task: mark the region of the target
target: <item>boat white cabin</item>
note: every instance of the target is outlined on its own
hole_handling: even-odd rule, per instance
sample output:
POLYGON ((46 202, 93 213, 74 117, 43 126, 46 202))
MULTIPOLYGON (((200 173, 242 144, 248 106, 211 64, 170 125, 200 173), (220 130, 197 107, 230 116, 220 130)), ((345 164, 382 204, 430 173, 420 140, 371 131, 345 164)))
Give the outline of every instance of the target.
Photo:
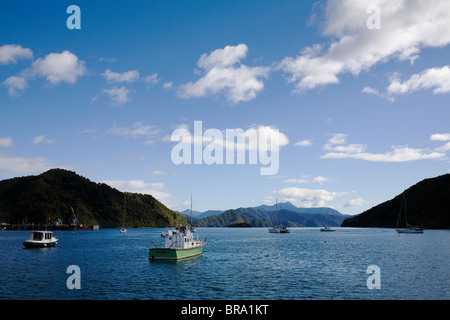
POLYGON ((55 237, 53 237, 53 233, 50 231, 32 231, 29 239, 24 241, 23 244, 26 248, 38 248, 51 247, 56 246, 58 239, 55 237))
POLYGON ((419 227, 411 227, 407 228, 396 228, 396 230, 399 234, 401 233, 416 234, 420 233, 424 233, 424 229, 419 227))
POLYGON ((283 225, 278 225, 280 226, 275 226, 271 228, 269 228, 269 233, 290 233, 290 231, 287 227, 283 225))
POLYGON ((337 230, 335 229, 334 229, 328 226, 324 226, 326 227, 320 229, 320 231, 325 232, 333 232, 337 230))
POLYGON ((174 229, 170 229, 162 232, 160 236, 165 238, 164 248, 171 249, 188 249, 197 247, 205 245, 205 241, 199 240, 197 235, 197 239, 194 239, 194 235, 195 229, 190 226, 185 226, 179 225, 174 229))
POLYGON ((160 236, 165 238, 164 247, 155 247, 150 249, 149 255, 149 259, 154 260, 178 260, 198 256, 202 254, 203 247, 206 245, 206 238, 203 240, 194 237, 195 228, 188 226, 177 225, 175 229, 170 229, 162 232, 160 236))

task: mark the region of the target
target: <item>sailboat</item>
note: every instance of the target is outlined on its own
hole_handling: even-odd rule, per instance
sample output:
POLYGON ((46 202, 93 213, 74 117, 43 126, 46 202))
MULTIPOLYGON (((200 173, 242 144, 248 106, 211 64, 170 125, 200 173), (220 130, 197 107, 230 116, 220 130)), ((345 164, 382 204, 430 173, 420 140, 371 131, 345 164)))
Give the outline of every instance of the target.
POLYGON ((406 200, 406 196, 404 192, 402 202, 400 209, 398 218, 395 230, 400 234, 401 233, 414 234, 424 233, 424 229, 419 227, 409 225, 407 221, 407 217, 406 200), (404 205, 405 224, 405 228, 399 228, 399 223, 402 212, 402 209, 404 205))
POLYGON ((124 225, 125 213, 126 212, 125 209, 125 193, 124 195, 124 199, 123 214, 123 219, 122 228, 120 229, 120 233, 126 233, 127 231, 127 230, 124 225))
MULTIPOLYGON (((280 225, 279 226, 275 226, 271 228, 269 228, 269 233, 290 233, 290 230, 285 226, 280 223, 280 225)), ((276 211, 278 211, 278 207, 277 200, 276 201, 276 211)))

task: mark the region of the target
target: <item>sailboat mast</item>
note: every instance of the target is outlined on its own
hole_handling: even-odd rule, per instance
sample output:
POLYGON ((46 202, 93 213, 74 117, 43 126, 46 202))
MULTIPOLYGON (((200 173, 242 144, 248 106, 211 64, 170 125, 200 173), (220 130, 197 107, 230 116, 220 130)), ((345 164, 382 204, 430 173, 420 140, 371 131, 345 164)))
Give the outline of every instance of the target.
POLYGON ((191 201, 190 216, 190 223, 192 227, 192 193, 191 196, 191 201))

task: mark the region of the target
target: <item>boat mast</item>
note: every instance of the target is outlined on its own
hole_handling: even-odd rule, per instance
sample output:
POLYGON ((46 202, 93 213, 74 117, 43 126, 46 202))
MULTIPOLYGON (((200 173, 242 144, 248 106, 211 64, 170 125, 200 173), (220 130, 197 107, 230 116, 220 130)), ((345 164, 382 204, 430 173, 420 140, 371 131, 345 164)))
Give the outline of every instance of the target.
POLYGON ((192 192, 191 195, 191 200, 190 215, 190 224, 192 228, 192 192))

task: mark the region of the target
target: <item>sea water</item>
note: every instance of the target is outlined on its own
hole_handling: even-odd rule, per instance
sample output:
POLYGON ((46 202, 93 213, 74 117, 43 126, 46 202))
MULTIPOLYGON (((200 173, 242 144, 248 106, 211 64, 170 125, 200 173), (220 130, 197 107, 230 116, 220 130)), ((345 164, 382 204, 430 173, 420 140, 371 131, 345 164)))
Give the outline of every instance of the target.
POLYGON ((265 228, 198 228, 197 233, 208 242, 201 257, 176 262, 148 261, 148 249, 154 245, 162 242, 160 234, 165 229, 129 229, 124 235, 117 229, 101 229, 97 231, 54 231, 54 236, 60 239, 56 248, 24 249, 22 242, 29 237, 30 231, 0 231, 0 299, 61 299, 114 300, 118 299, 185 300, 289 300, 370 299, 385 300, 422 299, 450 299, 450 230, 426 230, 424 234, 398 234, 392 229, 362 228, 339 228, 334 232, 320 232, 320 228, 291 228, 290 234, 272 234, 265 228), (76 276, 80 289, 68 285, 69 278, 76 276), (378 273, 374 275, 370 266, 378 266, 378 273), (376 275, 377 287, 369 286, 376 275), (71 272, 76 265, 79 271, 76 275, 71 272))

